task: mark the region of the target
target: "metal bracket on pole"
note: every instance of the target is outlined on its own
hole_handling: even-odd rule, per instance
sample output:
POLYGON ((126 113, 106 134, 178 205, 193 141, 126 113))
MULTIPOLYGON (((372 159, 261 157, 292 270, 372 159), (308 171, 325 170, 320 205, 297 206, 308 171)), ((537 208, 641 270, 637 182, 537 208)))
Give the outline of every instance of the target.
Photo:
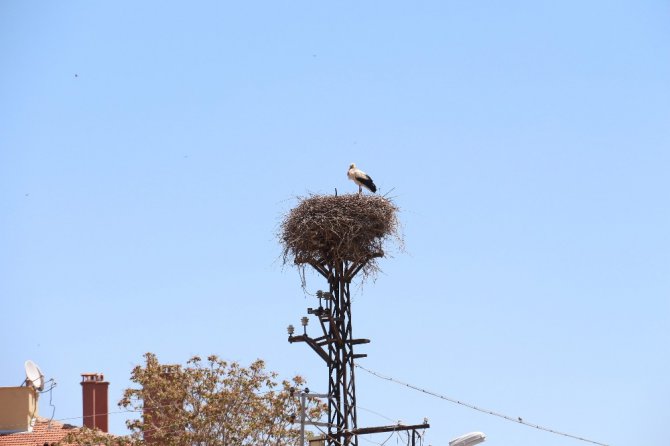
POLYGON ((330 427, 329 423, 320 422, 306 421, 306 398, 332 398, 327 394, 319 394, 302 391, 300 394, 300 442, 299 446, 304 446, 305 438, 305 425, 308 425, 324 427, 330 427))

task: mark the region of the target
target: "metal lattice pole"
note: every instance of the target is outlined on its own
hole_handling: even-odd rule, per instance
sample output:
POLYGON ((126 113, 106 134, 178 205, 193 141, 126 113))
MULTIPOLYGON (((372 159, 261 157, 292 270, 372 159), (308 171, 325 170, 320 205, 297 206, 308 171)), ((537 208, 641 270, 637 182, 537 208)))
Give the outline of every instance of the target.
POLYGON ((363 267, 364 263, 345 261, 338 261, 327 264, 311 264, 315 269, 326 278, 329 284, 329 293, 318 293, 319 299, 325 298, 325 308, 321 305, 316 309, 308 309, 308 313, 318 316, 323 333, 322 337, 312 338, 306 335, 288 337, 290 342, 305 342, 321 356, 327 364, 329 369, 328 410, 328 446, 358 446, 357 437, 353 432, 357 427, 355 372, 355 359, 364 357, 368 355, 354 353, 354 345, 368 343, 368 339, 353 339, 350 284, 355 275, 363 267))
POLYGON ((376 259, 385 256, 382 247, 386 237, 398 235, 396 213, 398 209, 387 198, 357 195, 348 195, 340 197, 334 196, 316 196, 305 199, 288 215, 282 226, 281 240, 284 247, 284 261, 290 258, 302 269, 308 264, 327 280, 329 292, 318 291, 319 308, 308 308, 307 313, 317 316, 323 335, 313 338, 307 335, 308 317, 302 318, 304 334, 294 336, 295 327, 288 326, 289 342, 305 342, 328 366, 328 422, 303 422, 317 426, 327 426, 326 441, 329 446, 358 446, 358 435, 389 432, 412 431, 429 428, 428 424, 383 426, 362 429, 357 427, 355 371, 355 361, 368 355, 354 353, 354 346, 370 342, 368 339, 353 339, 350 285, 359 272, 365 275, 376 270, 376 259))
POLYGON ((333 396, 329 401, 329 421, 330 425, 329 434, 335 444, 348 445, 357 445, 357 437, 350 435, 349 432, 357 427, 354 364, 354 358, 351 313, 350 278, 346 274, 348 262, 339 262, 336 268, 332 268, 329 277, 330 294, 332 298, 332 312, 335 323, 330 325, 329 339, 334 342, 329 342, 329 355, 331 362, 329 369, 329 394, 333 396))

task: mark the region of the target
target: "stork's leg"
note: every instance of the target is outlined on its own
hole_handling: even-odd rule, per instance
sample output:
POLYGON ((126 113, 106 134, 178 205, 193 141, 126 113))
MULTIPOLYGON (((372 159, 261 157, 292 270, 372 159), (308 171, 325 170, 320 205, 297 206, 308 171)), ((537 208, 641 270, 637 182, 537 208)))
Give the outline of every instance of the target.
POLYGON ((359 185, 359 195, 363 194, 362 193, 362 187, 363 186, 359 185))

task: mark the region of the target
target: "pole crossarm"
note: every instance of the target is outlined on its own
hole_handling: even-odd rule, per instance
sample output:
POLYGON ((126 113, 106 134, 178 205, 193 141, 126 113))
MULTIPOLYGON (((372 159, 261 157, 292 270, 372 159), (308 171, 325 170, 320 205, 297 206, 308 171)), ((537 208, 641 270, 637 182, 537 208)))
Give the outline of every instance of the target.
POLYGON ((423 430, 429 428, 430 426, 427 422, 422 424, 412 425, 394 425, 374 427, 360 428, 351 430, 350 433, 354 435, 362 435, 380 433, 399 431, 418 430, 423 430))
POLYGON ((321 347, 315 340, 310 337, 306 335, 301 335, 297 336, 289 336, 289 343, 300 342, 306 342, 329 366, 331 363, 331 359, 328 353, 324 351, 321 347))

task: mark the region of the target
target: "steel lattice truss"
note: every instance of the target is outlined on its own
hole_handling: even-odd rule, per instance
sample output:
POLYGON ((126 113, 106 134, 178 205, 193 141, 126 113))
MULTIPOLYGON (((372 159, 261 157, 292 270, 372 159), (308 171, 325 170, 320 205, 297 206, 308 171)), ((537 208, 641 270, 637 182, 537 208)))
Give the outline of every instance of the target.
POLYGON ((355 379, 355 360, 368 355, 354 353, 354 345, 370 343, 369 339, 353 339, 352 327, 350 285, 352 280, 367 262, 338 261, 330 263, 309 262, 329 283, 329 292, 317 292, 319 308, 308 308, 308 313, 317 316, 323 335, 316 338, 309 337, 306 332, 307 319, 303 317, 304 335, 289 335, 289 342, 305 342, 327 363, 329 372, 328 407, 328 434, 326 439, 328 446, 358 446, 358 435, 383 432, 412 430, 411 445, 415 444, 417 429, 425 429, 430 426, 426 423, 414 426, 392 426, 358 429, 357 424, 355 379))
POLYGON ((289 337, 289 342, 306 342, 327 363, 329 372, 328 407, 328 445, 357 445, 357 437, 351 433, 357 426, 355 380, 355 359, 368 355, 354 353, 354 345, 368 343, 368 339, 353 339, 352 331, 350 285, 352 278, 365 264, 346 261, 341 261, 330 264, 311 264, 314 268, 328 280, 329 292, 316 294, 319 298, 319 307, 315 309, 308 309, 308 313, 317 316, 324 335, 317 338, 312 338, 306 335, 289 337))

